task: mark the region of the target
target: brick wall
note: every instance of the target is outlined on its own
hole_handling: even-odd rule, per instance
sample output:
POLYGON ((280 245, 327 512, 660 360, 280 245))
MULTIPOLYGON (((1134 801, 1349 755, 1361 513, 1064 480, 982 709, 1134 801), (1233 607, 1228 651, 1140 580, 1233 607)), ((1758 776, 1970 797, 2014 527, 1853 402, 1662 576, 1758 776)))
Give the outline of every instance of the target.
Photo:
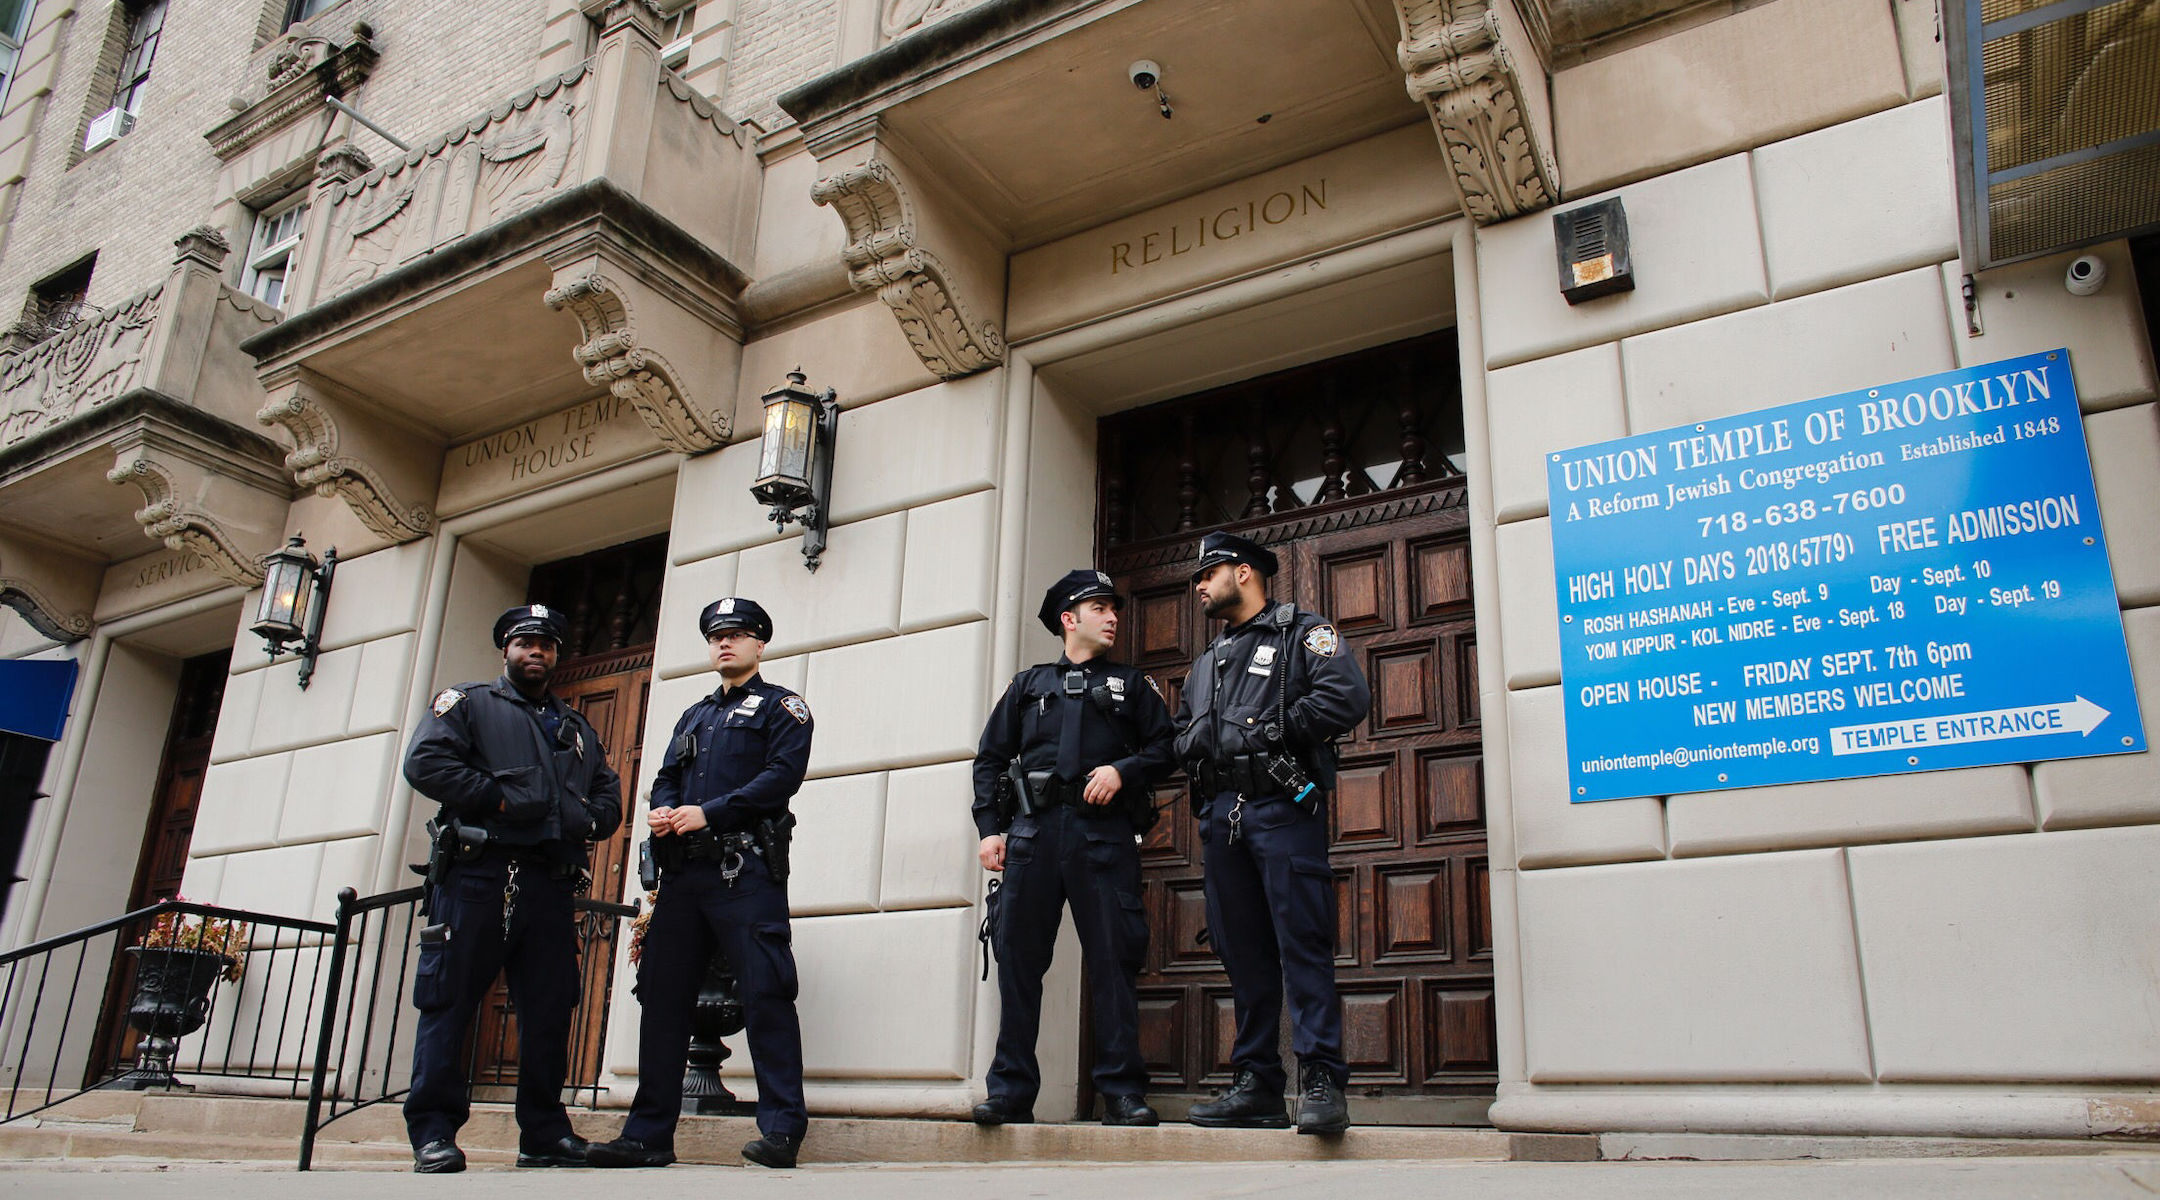
POLYGON ((840 0, 740 0, 736 17, 732 61, 723 108, 738 119, 753 119, 770 131, 790 122, 772 103, 776 96, 837 66, 842 8, 840 0))
MULTIPOLYGON (((99 71, 119 0, 39 0, 65 14, 54 72, 0 257, 0 315, 11 319, 30 284, 95 249, 99 256, 89 295, 92 304, 109 305, 154 283, 170 265, 174 237, 211 217, 215 207, 259 180, 220 180, 220 164, 202 135, 233 114, 227 100, 258 80, 267 56, 257 45, 263 29, 275 30, 283 0, 172 0, 138 124, 133 133, 86 156, 80 153, 83 124, 109 103, 110 68, 99 71)), ((342 42, 355 21, 368 20, 383 54, 373 76, 352 100, 377 122, 417 145, 528 84, 543 25, 543 0, 347 0, 312 19, 313 30, 342 42)), ((380 162, 395 151, 372 133, 358 131, 355 141, 380 162)), ((10 107, 29 104, 31 96, 11 96, 10 107)), ((238 253, 230 266, 237 281, 238 253)))

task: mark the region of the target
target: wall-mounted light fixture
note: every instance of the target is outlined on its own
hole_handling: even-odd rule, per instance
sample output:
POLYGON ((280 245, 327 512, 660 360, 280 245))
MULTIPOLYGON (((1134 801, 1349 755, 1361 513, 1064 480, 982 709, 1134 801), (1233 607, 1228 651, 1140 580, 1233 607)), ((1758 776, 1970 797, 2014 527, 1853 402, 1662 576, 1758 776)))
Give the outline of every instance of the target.
POLYGON ((804 525, 802 552, 809 570, 816 572, 826 543, 833 459, 839 413, 835 390, 829 388, 818 394, 807 389, 805 375, 799 368, 788 375, 786 384, 764 396, 765 415, 759 472, 750 492, 759 502, 770 506, 770 519, 783 529, 792 522, 804 525))
POLYGON ((295 533, 286 546, 264 557, 266 574, 257 617, 250 631, 264 638, 267 651, 273 658, 285 652, 288 646, 297 642, 300 661, 298 684, 304 690, 310 682, 317 657, 327 601, 337 560, 336 548, 329 548, 320 563, 306 551, 304 537, 295 533))
POLYGON ((1570 305, 1613 293, 1635 289, 1627 221, 1621 197, 1614 197, 1554 214, 1553 220, 1562 294, 1570 305))

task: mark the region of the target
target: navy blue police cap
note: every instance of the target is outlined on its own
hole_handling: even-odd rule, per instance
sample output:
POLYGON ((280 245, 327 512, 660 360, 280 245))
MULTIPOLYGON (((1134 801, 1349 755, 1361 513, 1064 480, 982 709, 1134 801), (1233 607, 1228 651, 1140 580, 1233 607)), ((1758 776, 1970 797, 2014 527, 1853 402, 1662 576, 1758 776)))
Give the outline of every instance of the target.
POLYGON ((773 624, 767 612, 755 601, 738 597, 728 597, 712 602, 702 611, 699 620, 700 634, 708 638, 717 632, 728 630, 745 630, 761 642, 770 642, 773 631, 773 624))
POLYGON ((1122 608, 1122 601, 1107 574, 1091 569, 1076 569, 1069 572, 1048 589, 1039 610, 1039 620, 1054 635, 1062 635, 1061 613, 1086 600, 1098 597, 1109 597, 1114 608, 1122 608))
POLYGON ((1200 548, 1200 555, 1190 577, 1196 580, 1218 564, 1246 562, 1264 577, 1273 577, 1279 566, 1277 556, 1272 552, 1245 538, 1225 532, 1211 532, 1203 536, 1200 548))
POLYGON ((535 604, 513 607, 499 617, 493 628, 494 643, 498 649, 506 648, 512 638, 520 636, 537 636, 549 638, 559 644, 564 640, 563 618, 560 611, 544 605, 535 604))

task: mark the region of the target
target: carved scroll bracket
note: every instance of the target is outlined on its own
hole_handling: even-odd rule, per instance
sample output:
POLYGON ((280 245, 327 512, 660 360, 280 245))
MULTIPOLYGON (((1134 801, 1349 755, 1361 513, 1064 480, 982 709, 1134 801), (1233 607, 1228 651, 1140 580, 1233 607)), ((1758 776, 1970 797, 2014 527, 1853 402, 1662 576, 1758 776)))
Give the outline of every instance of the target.
POLYGON ((0 529, 0 602, 20 614, 41 636, 63 642, 79 640, 91 633, 93 612, 102 577, 101 565, 66 554, 39 542, 0 529))
POLYGON ((582 340, 572 352, 587 381, 632 404, 661 445, 677 453, 697 454, 725 445, 732 433, 732 393, 717 397, 691 382, 733 380, 742 334, 730 300, 608 244, 604 239, 589 239, 575 253, 550 257, 555 264, 553 285, 543 299, 552 308, 570 313, 579 323, 582 340))
POLYGON ((436 523, 432 508, 411 498, 434 495, 441 458, 440 448, 366 411, 356 398, 302 368, 290 367, 272 373, 263 380, 271 399, 256 415, 262 424, 284 428, 296 444, 284 461, 295 482, 321 496, 340 496, 369 530, 395 544, 416 540, 432 532, 436 523))
POLYGON ((131 484, 141 491, 147 503, 134 514, 146 533, 170 549, 195 551, 223 578, 241 587, 259 586, 265 574, 259 559, 279 544, 289 503, 289 489, 268 464, 237 458, 223 448, 176 429, 145 423, 123 432, 115 441, 116 460, 106 479, 115 484, 131 484))
POLYGON ((996 324, 973 318, 962 300, 955 273, 926 245, 911 199, 895 167, 880 158, 821 179, 811 191, 815 203, 834 208, 845 224, 850 243, 841 252, 856 291, 874 291, 893 310, 906 337, 925 366, 943 379, 956 379, 1005 362, 1005 345, 996 324))
POLYGON ((1482 226, 1547 208, 1559 199, 1558 169, 1552 154, 1550 118, 1544 107, 1545 73, 1534 53, 1518 54, 1510 43, 1529 47, 1532 36, 1509 0, 1394 0, 1403 36, 1398 51, 1410 95, 1426 106, 1460 190, 1466 212, 1482 226))

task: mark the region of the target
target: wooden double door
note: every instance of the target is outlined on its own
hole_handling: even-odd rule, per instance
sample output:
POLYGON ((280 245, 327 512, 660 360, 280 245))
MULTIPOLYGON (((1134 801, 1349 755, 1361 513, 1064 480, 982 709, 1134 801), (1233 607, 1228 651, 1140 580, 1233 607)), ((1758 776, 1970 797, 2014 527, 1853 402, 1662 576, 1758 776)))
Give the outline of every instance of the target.
MULTIPOLYGON (((1372 686, 1371 716, 1339 744, 1342 775, 1328 810, 1338 909, 1336 963, 1352 1097, 1463 1097, 1464 1105, 1406 1105, 1398 1119, 1480 1119, 1497 1079, 1489 876, 1484 820, 1478 682, 1465 496, 1459 478, 1389 490, 1285 518, 1249 520, 1228 527, 1273 548, 1282 560, 1270 596, 1331 617, 1372 686)), ((1234 1019, 1228 979, 1202 935, 1206 920, 1200 848, 1182 774, 1157 792, 1166 814, 1143 846, 1143 889, 1153 936, 1140 982, 1141 1044, 1157 1093, 1200 1093, 1230 1082, 1234 1019)), ((1175 711, 1191 662, 1222 626, 1204 618, 1188 581, 1199 537, 1184 535, 1111 549, 1106 565, 1127 601, 1117 655, 1154 676, 1175 711)))

